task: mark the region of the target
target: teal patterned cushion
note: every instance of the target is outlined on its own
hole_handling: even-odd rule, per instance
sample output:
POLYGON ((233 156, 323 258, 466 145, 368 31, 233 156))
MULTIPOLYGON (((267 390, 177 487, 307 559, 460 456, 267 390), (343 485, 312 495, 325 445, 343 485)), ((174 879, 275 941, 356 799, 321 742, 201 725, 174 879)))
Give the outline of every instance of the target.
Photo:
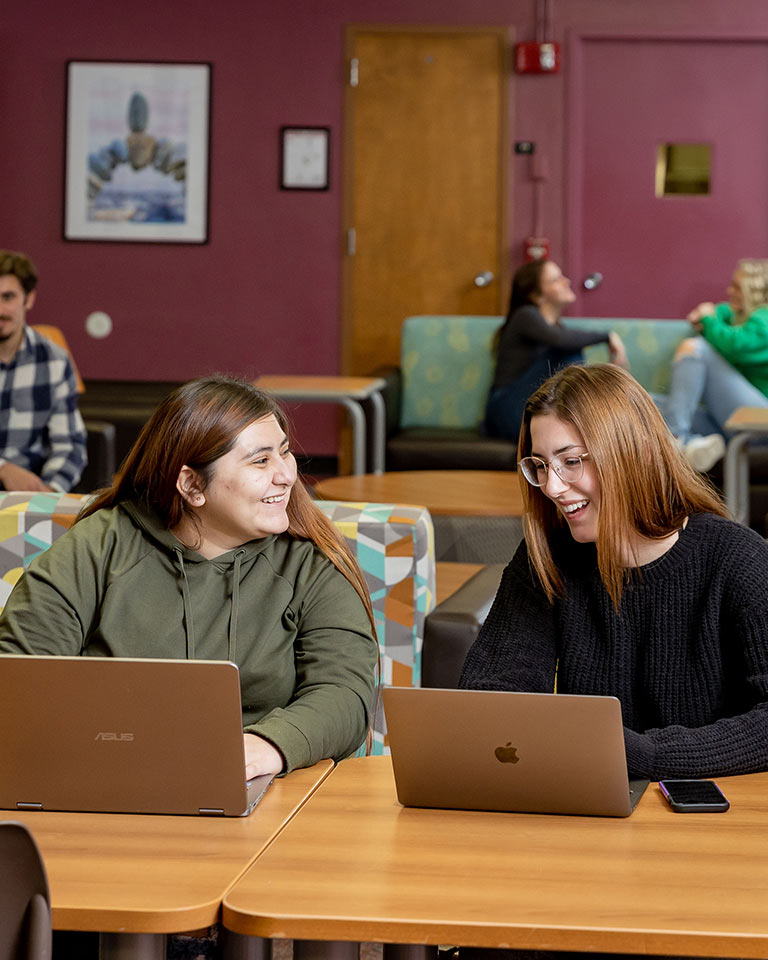
MULTIPOLYGON (((563 318, 564 325, 588 329, 615 331, 623 341, 626 348, 632 374, 649 392, 665 394, 669 388, 671 364, 676 348, 683 338, 693 336, 693 330, 686 320, 666 320, 591 318, 563 318)), ((584 352, 586 363, 608 362, 608 349, 606 343, 588 347, 584 352)))
POLYGON ((404 320, 401 337, 401 363, 403 383, 401 427, 454 427, 473 429, 482 421, 492 376, 491 351, 494 334, 503 321, 502 317, 476 316, 414 316, 404 320))
MULTIPOLYGON (((401 337, 402 403, 400 428, 453 428, 476 429, 482 421, 493 374, 492 341, 504 318, 491 316, 414 316, 404 320, 401 337)), ((625 343, 633 375, 652 393, 666 393, 669 385, 671 361, 677 344, 692 332, 687 321, 669 320, 590 318, 564 318, 565 325, 598 330, 615 330, 625 343)), ((586 363, 605 362, 608 358, 607 345, 601 344, 585 349, 586 363)))

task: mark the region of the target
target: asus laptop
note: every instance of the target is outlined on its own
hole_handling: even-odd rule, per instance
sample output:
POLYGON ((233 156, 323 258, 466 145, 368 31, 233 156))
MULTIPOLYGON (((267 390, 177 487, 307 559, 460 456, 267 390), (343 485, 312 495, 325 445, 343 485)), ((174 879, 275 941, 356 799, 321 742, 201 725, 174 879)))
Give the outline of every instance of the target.
POLYGON ((0 659, 0 807, 4 809, 240 816, 249 814, 273 778, 267 775, 246 782, 239 675, 237 665, 226 661, 203 661, 2 655, 0 659))
POLYGON ((620 704, 615 697, 391 687, 382 691, 398 799, 406 806, 518 812, 626 817, 630 814, 649 781, 628 781, 620 704))

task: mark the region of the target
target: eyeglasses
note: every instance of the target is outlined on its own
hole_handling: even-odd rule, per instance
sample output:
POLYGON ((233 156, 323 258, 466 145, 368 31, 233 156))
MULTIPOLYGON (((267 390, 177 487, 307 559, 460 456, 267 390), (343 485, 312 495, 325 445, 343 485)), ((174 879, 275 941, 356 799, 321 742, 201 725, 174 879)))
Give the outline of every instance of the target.
POLYGON ((526 480, 533 486, 542 487, 546 484, 550 467, 554 469, 558 477, 565 483, 576 483, 582 478, 584 470, 584 459, 589 458, 589 453, 571 454, 563 456, 557 456, 548 461, 538 457, 531 456, 523 458, 518 465, 526 480))

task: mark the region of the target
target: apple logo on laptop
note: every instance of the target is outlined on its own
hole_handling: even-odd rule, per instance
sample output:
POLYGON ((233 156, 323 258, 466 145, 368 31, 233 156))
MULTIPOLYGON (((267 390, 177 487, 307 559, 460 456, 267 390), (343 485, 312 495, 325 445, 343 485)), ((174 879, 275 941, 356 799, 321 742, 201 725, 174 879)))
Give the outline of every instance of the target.
POLYGON ((495 749, 496 758, 502 763, 517 763, 520 759, 517 755, 517 748, 511 745, 511 740, 504 746, 500 746, 495 749))

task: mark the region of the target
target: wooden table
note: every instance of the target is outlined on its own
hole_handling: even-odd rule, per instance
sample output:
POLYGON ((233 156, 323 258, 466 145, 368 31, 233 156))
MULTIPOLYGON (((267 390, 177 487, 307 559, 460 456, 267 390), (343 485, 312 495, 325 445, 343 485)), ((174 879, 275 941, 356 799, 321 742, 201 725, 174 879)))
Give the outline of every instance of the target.
POLYGON ((718 779, 732 805, 728 814, 673 814, 653 783, 630 818, 623 819, 407 809, 397 803, 389 757, 345 760, 315 793, 303 810, 224 897, 223 924, 238 934, 337 941, 378 941, 397 944, 452 944, 544 950, 616 952, 733 957, 768 957, 768 774, 718 779))
POLYGON ((523 510, 522 498, 517 473, 510 471, 459 470, 435 470, 431 471, 397 471, 378 475, 344 476, 325 479, 317 483, 313 489, 319 498, 373 502, 425 505, 433 515, 470 516, 522 516, 523 510))
POLYGON ((724 464, 724 491, 726 503, 734 518, 741 523, 749 524, 749 465, 748 448, 749 440, 755 435, 768 435, 768 408, 756 407, 740 407, 732 414, 724 425, 726 430, 733 433, 728 443, 724 464))
POLYGON ((470 579, 483 568, 484 564, 449 562, 436 562, 436 604, 439 604, 453 594, 470 579))
POLYGON ((101 931, 101 957, 113 955, 165 959, 165 934, 198 929, 217 922, 224 893, 280 831, 334 767, 329 760, 274 781, 250 818, 178 817, 138 815, 0 811, 2 820, 21 820, 30 828, 42 852, 50 885, 53 925, 58 930, 101 931))
POLYGON ((384 379, 368 377, 297 375, 261 375, 256 382, 257 386, 268 391, 280 399, 321 403, 332 403, 344 406, 349 415, 353 434, 353 473, 362 475, 365 470, 366 448, 366 422, 362 403, 367 400, 371 402, 373 443, 373 473, 380 473, 384 470, 385 447, 385 407, 381 391, 385 384, 384 379))

